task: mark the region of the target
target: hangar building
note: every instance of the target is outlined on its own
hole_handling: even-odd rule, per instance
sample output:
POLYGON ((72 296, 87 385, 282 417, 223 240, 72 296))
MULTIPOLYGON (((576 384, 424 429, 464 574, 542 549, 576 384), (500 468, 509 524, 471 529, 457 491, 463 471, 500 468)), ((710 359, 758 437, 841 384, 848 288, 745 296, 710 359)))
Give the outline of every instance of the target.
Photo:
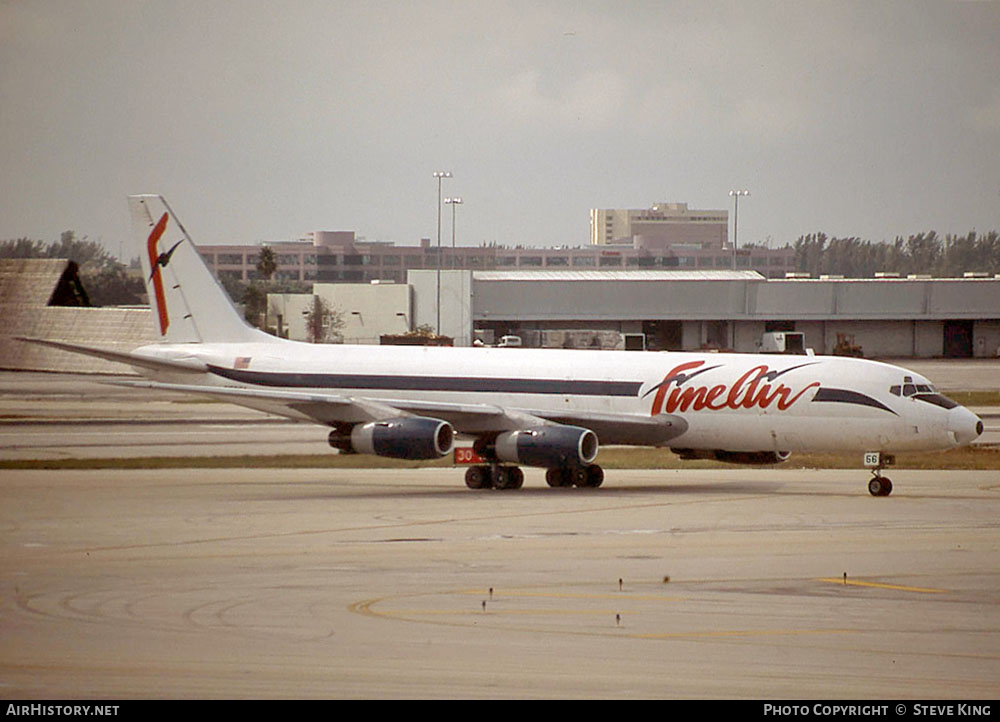
MULTIPOLYGON (((535 331, 589 329, 644 335, 649 350, 731 349, 741 352, 758 351, 762 334, 771 331, 804 332, 806 345, 819 354, 832 353, 839 337, 861 347, 866 357, 995 357, 1000 347, 1000 278, 977 278, 769 279, 753 271, 450 271, 442 272, 442 332, 455 337, 457 343, 470 343, 475 329, 491 331, 493 336, 520 335, 531 346, 535 331)), ((415 323, 434 325, 435 271, 409 271, 408 280, 413 287, 415 323)))

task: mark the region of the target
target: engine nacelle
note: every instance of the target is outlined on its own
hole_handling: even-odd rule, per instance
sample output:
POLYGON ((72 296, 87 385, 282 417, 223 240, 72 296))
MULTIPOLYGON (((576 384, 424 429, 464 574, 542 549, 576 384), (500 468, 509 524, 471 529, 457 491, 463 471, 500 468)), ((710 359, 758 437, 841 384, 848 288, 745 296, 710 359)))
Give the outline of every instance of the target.
POLYGON ((784 462, 790 457, 790 452, 759 451, 753 452, 718 450, 680 449, 673 448, 670 450, 684 460, 708 459, 728 463, 744 465, 769 465, 784 462))
POLYGON ((439 458, 451 452, 455 434, 453 427, 447 421, 425 417, 402 417, 355 425, 350 431, 349 436, 335 431, 330 434, 330 445, 344 451, 377 455, 392 458, 412 460, 434 459, 439 458))
POLYGON ((585 428, 561 425, 553 425, 502 433, 495 439, 495 453, 497 460, 549 468, 569 466, 583 466, 591 464, 597 456, 599 444, 596 434, 585 428))

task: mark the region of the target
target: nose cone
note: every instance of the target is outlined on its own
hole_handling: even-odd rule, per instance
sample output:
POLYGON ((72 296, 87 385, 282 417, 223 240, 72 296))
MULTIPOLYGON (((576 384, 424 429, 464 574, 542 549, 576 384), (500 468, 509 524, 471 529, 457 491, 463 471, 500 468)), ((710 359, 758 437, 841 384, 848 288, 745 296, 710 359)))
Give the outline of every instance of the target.
POLYGON ((980 418, 964 407, 957 407, 949 411, 948 424, 948 429, 955 441, 956 445, 963 446, 971 443, 983 433, 984 427, 980 418))

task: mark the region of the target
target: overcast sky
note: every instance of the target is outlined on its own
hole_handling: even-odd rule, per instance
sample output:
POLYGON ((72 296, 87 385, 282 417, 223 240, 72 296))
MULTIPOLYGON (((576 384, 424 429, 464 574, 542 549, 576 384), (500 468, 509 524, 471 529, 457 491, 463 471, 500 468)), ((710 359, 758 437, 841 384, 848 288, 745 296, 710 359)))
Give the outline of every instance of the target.
MULTIPOLYGON (((436 234, 436 170, 450 170, 442 195, 465 198, 458 212, 459 244, 586 245, 589 241, 589 208, 643 208, 659 201, 684 201, 694 208, 733 210, 729 190, 746 187, 752 195, 740 202, 740 241, 783 245, 810 231, 880 240, 932 229, 944 234, 1000 229, 1000 1, 643 1, 358 0, 0 0, 0 240, 24 236, 53 241, 66 229, 101 240, 115 253, 129 233, 126 194, 162 192, 198 243, 222 243, 294 238, 314 229, 354 230, 366 238, 411 244, 436 234)), ((450 211, 445 207, 443 237, 450 241, 450 211)))

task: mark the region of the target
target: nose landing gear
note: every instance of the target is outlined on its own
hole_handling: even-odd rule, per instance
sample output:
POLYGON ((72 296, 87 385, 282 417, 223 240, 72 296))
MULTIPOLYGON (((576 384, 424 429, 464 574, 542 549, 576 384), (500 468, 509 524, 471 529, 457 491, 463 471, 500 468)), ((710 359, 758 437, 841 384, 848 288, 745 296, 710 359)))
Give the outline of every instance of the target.
POLYGON ((874 496, 888 496, 892 490, 892 483, 890 479, 875 473, 875 474, 868 484, 869 493, 874 496))
POLYGON ((887 496, 891 494, 893 488, 891 480, 887 477, 882 476, 880 472, 885 468, 895 463, 895 456, 878 452, 869 452, 864 455, 864 462, 865 466, 870 468, 873 474, 873 478, 869 481, 868 486, 869 493, 873 496, 887 496))

